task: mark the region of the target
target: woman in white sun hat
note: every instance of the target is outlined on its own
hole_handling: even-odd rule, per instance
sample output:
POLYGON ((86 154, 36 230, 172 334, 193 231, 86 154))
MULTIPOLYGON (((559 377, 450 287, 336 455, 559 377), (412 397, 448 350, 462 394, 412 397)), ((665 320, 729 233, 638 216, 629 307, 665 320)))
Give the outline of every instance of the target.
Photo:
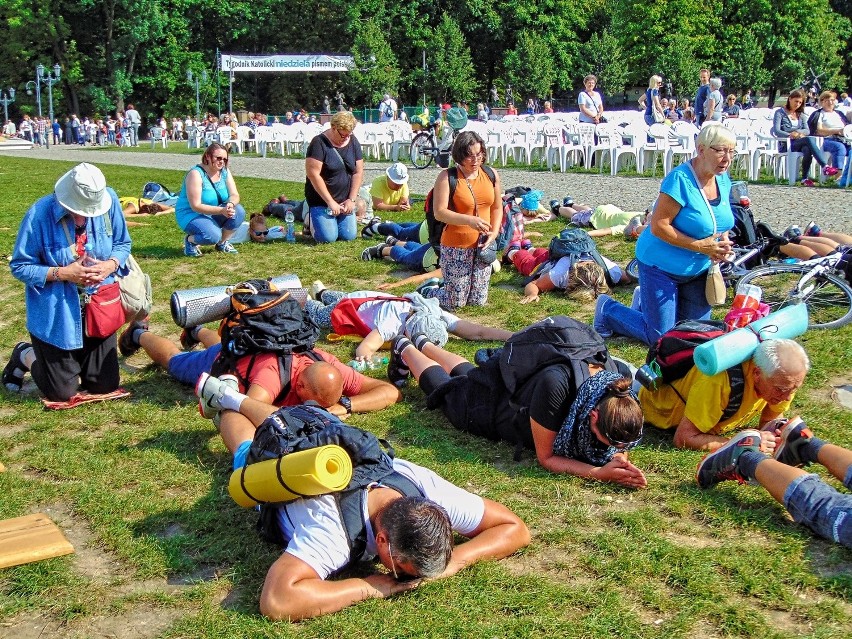
POLYGON ((18 231, 10 266, 13 276, 25 284, 26 320, 32 343, 22 342, 16 345, 2 375, 2 382, 9 391, 20 391, 26 371, 30 371, 37 386, 49 400, 65 402, 81 390, 99 394, 113 392, 119 385, 116 332, 125 319, 119 302, 120 324, 112 330, 112 325, 119 317, 110 315, 95 331, 95 321, 89 321, 82 299, 87 300, 114 282, 117 275, 127 275, 125 263, 130 253, 131 243, 118 197, 112 189, 107 187, 103 173, 91 164, 81 163, 60 177, 52 194, 42 197, 25 214, 18 231), (108 335, 96 336, 105 331, 112 331, 108 335))

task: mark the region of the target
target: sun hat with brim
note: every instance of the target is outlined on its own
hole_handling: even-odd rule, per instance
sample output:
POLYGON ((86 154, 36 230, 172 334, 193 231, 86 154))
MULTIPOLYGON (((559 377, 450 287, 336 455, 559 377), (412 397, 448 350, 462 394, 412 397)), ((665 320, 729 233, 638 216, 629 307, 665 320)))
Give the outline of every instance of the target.
POLYGON ((409 178, 407 168, 402 162, 397 162, 388 167, 386 171, 387 178, 392 182, 398 185, 402 185, 406 184, 409 178))
POLYGON ((60 177, 56 183, 54 190, 55 196, 60 205, 71 212, 86 217, 97 217, 106 213, 111 207, 111 197, 107 191, 105 178, 100 169, 90 163, 81 163, 60 177))

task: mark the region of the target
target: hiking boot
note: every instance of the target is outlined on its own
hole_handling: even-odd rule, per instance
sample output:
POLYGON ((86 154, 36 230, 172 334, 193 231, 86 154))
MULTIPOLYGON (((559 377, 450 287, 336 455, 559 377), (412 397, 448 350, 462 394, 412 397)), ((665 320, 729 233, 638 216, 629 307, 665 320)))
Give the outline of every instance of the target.
POLYGON ((416 292, 426 298, 434 297, 436 293, 444 285, 443 279, 437 278, 429 278, 419 286, 416 288, 416 292))
POLYGON ((724 445, 715 451, 705 456, 697 467, 696 478, 698 485, 704 489, 726 480, 735 480, 742 484, 748 480, 740 474, 737 468, 737 461, 744 451, 759 452, 761 441, 760 432, 756 430, 746 430, 736 434, 724 445))
POLYGON ((238 254, 237 250, 229 241, 225 240, 216 244, 215 249, 220 252, 228 254, 238 254))
POLYGON ((120 336, 118 340, 118 347, 122 356, 129 357, 136 353, 140 347, 138 340, 134 336, 138 329, 144 332, 149 330, 149 321, 147 317, 145 319, 138 321, 131 322, 120 336))
POLYGON ((821 228, 817 225, 815 221, 811 221, 806 227, 804 231, 803 230, 803 235, 807 237, 819 237, 821 233, 821 228))
POLYGON ((602 311, 605 303, 612 300, 611 296, 603 294, 599 296, 596 301, 593 322, 593 327, 600 336, 604 338, 608 338, 613 336, 613 332, 607 325, 602 311))
POLYGON ((789 243, 788 239, 774 232, 769 225, 763 222, 756 222, 755 226, 760 236, 768 240, 776 242, 779 246, 783 246, 789 243))
POLYGON ((804 178, 806 179, 801 180, 800 184, 803 186, 808 187, 813 187, 815 186, 815 182, 813 180, 809 178, 804 178))
POLYGON ((363 261, 382 260, 382 249, 387 245, 384 243, 375 246, 369 247, 363 250, 361 254, 361 258, 363 261))
POLYGON ((214 377, 205 372, 199 378, 196 385, 195 392, 199 399, 198 406, 200 414, 206 419, 213 419, 222 409, 221 400, 224 393, 227 389, 235 390, 239 390, 239 384, 237 378, 233 375, 228 374, 218 377, 214 377))
POLYGON ((185 256, 190 257, 200 257, 203 255, 200 247, 196 244, 190 242, 187 235, 184 242, 184 252, 185 256))
POLYGON ((836 176, 840 171, 836 167, 830 166, 825 166, 823 169, 823 173, 824 175, 829 177, 836 176))
POLYGON ((783 233, 783 237, 790 241, 801 237, 802 233, 801 228, 797 225, 789 225, 783 233))
POLYGON ((381 218, 375 217, 370 219, 366 225, 361 231, 361 236, 365 239, 369 239, 373 237, 378 234, 378 227, 381 222, 381 218))
POLYGON ((198 327, 187 327, 182 330, 179 339, 181 346, 184 351, 191 351, 201 342, 197 338, 193 336, 193 332, 198 327))
POLYGON ((311 285, 309 290, 309 294, 311 298, 317 301, 320 301, 321 293, 326 290, 327 287, 319 280, 315 280, 311 285))
POLYGON ((20 392, 23 384, 24 375, 29 369, 24 365, 23 361, 22 354, 26 349, 31 348, 31 343, 20 342, 15 345, 12 351, 10 358, 3 371, 2 376, 2 382, 6 389, 11 392, 20 392))
POLYGON ((797 417, 787 422, 780 434, 781 441, 775 450, 773 456, 776 460, 789 466, 800 467, 806 463, 801 457, 800 453, 802 448, 813 435, 801 418, 797 417))
POLYGON ((387 372, 389 381, 396 387, 400 388, 406 384, 410 374, 410 369, 405 363, 402 358, 402 351, 409 346, 413 345, 410 339, 404 335, 397 335, 391 342, 391 349, 387 372))

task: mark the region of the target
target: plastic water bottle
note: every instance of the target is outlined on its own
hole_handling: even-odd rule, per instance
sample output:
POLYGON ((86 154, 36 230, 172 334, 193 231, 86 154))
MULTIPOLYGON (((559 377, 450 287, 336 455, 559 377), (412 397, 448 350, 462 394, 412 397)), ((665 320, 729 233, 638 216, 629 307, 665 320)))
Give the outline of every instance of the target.
MULTIPOLYGON (((82 256, 82 265, 86 267, 94 265, 96 261, 93 257, 93 246, 91 243, 87 242, 84 247, 84 252, 82 256)), ((84 288, 86 295, 91 296, 97 291, 98 287, 97 285, 89 285, 84 288)))
POLYGON ((296 241, 295 235, 294 220, 294 215, 292 211, 288 210, 285 214, 286 232, 285 241, 292 243, 296 241))
POLYGON ((359 372, 363 372, 367 370, 374 370, 379 369, 388 365, 389 359, 388 357, 377 354, 373 354, 370 358, 362 359, 353 359, 347 363, 348 366, 359 372))

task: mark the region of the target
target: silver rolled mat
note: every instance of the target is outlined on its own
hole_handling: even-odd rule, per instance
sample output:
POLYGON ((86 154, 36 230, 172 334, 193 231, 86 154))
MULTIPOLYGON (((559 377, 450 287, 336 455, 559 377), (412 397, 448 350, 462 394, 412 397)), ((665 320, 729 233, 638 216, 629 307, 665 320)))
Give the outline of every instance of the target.
MULTIPOLYGON (((230 311, 230 294, 235 284, 228 286, 216 286, 176 291, 171 296, 171 311, 174 322, 179 326, 183 328, 202 325, 211 322, 220 320, 230 311)), ((299 277, 294 274, 282 274, 269 280, 280 290, 289 290, 303 307, 307 297, 307 291, 301 285, 299 277)))

